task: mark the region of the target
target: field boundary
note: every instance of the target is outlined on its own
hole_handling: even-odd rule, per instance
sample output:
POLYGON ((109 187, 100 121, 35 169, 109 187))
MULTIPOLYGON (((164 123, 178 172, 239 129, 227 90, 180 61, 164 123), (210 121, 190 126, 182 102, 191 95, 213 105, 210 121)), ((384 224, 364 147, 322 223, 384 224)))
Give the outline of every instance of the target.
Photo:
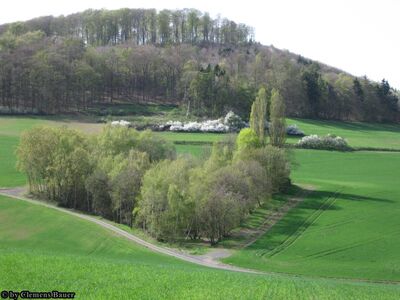
MULTIPOLYGON (((352 152, 359 152, 363 151, 374 152, 390 152, 399 153, 400 149, 392 148, 369 147, 351 147, 351 149, 346 151, 334 150, 325 149, 305 148, 298 147, 294 144, 287 143, 286 142, 285 147, 291 149, 303 149, 307 150, 326 151, 352 152)), ((175 145, 184 145, 205 146, 212 146, 214 142, 210 141, 173 141, 171 142, 175 145)), ((216 142, 223 143, 223 141, 222 141, 218 141, 216 142)), ((186 134, 190 134, 188 133, 183 133, 186 134)))
POLYGON ((351 149, 343 151, 341 150, 327 149, 309 148, 299 147, 295 144, 285 143, 285 147, 288 148, 292 149, 309 150, 323 151, 342 152, 358 152, 362 151, 375 152, 400 152, 400 149, 392 148, 371 147, 352 147, 350 144, 351 149))

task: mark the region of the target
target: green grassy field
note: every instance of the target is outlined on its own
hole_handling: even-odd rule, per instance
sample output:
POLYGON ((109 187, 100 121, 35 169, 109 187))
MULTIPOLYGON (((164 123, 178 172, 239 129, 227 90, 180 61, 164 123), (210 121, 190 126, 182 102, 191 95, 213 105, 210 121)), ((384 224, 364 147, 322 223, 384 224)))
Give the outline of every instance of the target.
POLYGON ((295 150, 295 157, 299 164, 292 177, 294 182, 314 185, 316 189, 299 207, 293 210, 264 236, 251 246, 240 251, 224 261, 240 266, 271 271, 300 274, 337 277, 400 281, 400 187, 399 183, 400 173, 400 153, 361 152, 347 153, 305 150, 295 150))
MULTIPOLYGON (((358 122, 345 122, 327 121, 300 119, 287 119, 287 124, 297 124, 307 135, 314 134, 321 135, 334 134, 346 138, 352 147, 373 148, 378 148, 395 149, 400 150, 400 125, 390 124, 374 124, 358 122)), ((210 133, 191 133, 169 132, 160 132, 159 134, 168 140, 175 142, 179 142, 184 141, 189 143, 191 142, 202 143, 209 143, 221 140, 226 136, 224 134, 210 133)), ((288 143, 295 143, 300 139, 297 137, 288 137, 288 143)))
POLYGON ((271 222, 266 223, 266 220, 271 220, 272 216, 278 212, 285 204, 287 204, 290 198, 302 198, 304 194, 304 190, 300 187, 296 185, 292 185, 285 193, 280 193, 272 195, 273 196, 258 207, 243 221, 239 227, 232 230, 230 236, 223 239, 220 243, 223 247, 231 249, 240 249, 259 236, 260 236, 260 229, 271 222))
POLYGON ((32 118, 22 118, 0 117, 0 187, 11 187, 24 185, 26 181, 25 176, 16 170, 16 163, 15 150, 19 142, 19 137, 22 131, 40 124, 46 123, 48 121, 32 118))
POLYGON ((0 187, 11 187, 25 185, 26 181, 25 175, 21 173, 16 170, 16 160, 14 152, 19 142, 18 137, 6 136, 0 136, 0 187))
MULTIPOLYGON (((351 146, 357 148, 383 148, 400 150, 400 125, 390 124, 374 124, 358 122, 347 122, 327 121, 300 119, 287 119, 287 124, 297 124, 307 135, 314 134, 321 135, 334 134, 346 138, 351 146)), ((169 132, 160 132, 159 134, 168 140, 175 142, 179 142, 184 141, 189 143, 191 142, 202 143, 209 143, 221 140, 227 135, 214 133, 191 133, 169 132)), ((300 139, 297 137, 288 137, 288 143, 295 143, 300 139)))
POLYGON ((400 291, 400 286, 350 282, 313 278, 302 278, 279 275, 260 275, 244 274, 210 269, 187 263, 163 255, 157 254, 117 236, 98 226, 87 221, 44 207, 0 196, 0 282, 0 289, 17 290, 21 289, 50 291, 55 289, 76 292, 78 299, 200 299, 300 299, 395 299, 400 291))
POLYGON ((213 133, 194 133, 174 132, 170 132, 166 131, 164 132, 157 132, 157 134, 161 136, 167 140, 174 142, 178 141, 179 142, 199 142, 210 143, 222 140, 226 135, 227 134, 213 133))
POLYGON ((200 157, 210 151, 211 147, 207 145, 199 145, 181 144, 177 144, 179 145, 175 145, 176 150, 178 154, 192 154, 193 156, 200 157))
MULTIPOLYGON (((303 150, 294 150, 294 156, 300 166, 293 172, 294 183, 311 184, 318 189, 299 208, 294 210, 267 234, 249 248, 239 252, 227 261, 238 265, 270 271, 301 274, 306 276, 241 274, 204 268, 151 252, 86 221, 46 208, 0 196, 0 289, 70 290, 78 292, 78 298, 91 299, 127 298, 162 299, 294 299, 397 299, 400 292, 400 285, 353 282, 349 280, 342 280, 318 278, 327 276, 387 280, 399 280, 400 261, 399 218, 400 188, 397 183, 399 177, 400 153, 361 152, 349 153, 303 150)), ((25 184, 25 176, 15 171, 15 150, 21 131, 43 123, 53 126, 65 125, 91 132, 97 132, 102 125, 68 120, 0 117, 0 186, 19 186, 25 184)), ((389 139, 394 147, 400 143, 396 134, 397 126, 391 131, 383 125, 372 125, 379 133, 375 141, 374 133, 344 129, 341 133, 353 134, 355 143, 385 146, 385 139, 389 139)), ((171 141, 212 142, 225 136, 217 134, 159 133, 171 141)), ((178 144, 177 153, 190 153, 201 156, 205 145, 192 144, 178 144)), ((294 120, 308 134, 314 133, 325 134, 315 131, 320 125, 303 120, 294 120)), ((247 221, 250 227, 259 224, 261 217, 255 215, 247 221)), ((337 131, 341 128, 333 122, 324 122, 328 130, 331 125, 337 131)))
MULTIPOLYGON (((377 148, 400 149, 400 124, 377 124, 357 122, 349 122, 327 121, 300 119, 288 119, 287 124, 297 124, 301 130, 303 130, 307 135, 314 134, 321 135, 334 134, 346 138, 352 147, 363 147, 377 148)), ((289 138, 288 141, 292 143, 297 142, 298 138, 289 138)))
POLYGON ((55 126, 66 126, 83 131, 87 133, 98 132, 104 124, 97 124, 93 123, 81 122, 78 120, 59 117, 50 117, 46 119, 35 117, 7 117, 1 116, 0 119, 0 187, 11 187, 24 185, 26 182, 25 176, 16 170, 16 161, 15 150, 19 142, 20 135, 23 131, 40 125, 55 126))

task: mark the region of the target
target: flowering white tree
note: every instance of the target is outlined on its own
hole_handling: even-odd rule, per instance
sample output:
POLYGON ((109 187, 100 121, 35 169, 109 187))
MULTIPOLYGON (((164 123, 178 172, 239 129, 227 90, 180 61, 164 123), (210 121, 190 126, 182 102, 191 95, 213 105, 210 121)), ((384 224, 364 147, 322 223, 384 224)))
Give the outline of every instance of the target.
POLYGON ((220 119, 214 120, 208 120, 201 122, 191 122, 185 123, 178 121, 171 121, 167 122, 170 131, 191 132, 216 132, 223 133, 237 130, 244 127, 245 125, 241 118, 235 114, 231 110, 225 117, 220 119))
POLYGON ((120 120, 118 121, 112 121, 111 124, 113 126, 121 126, 128 127, 132 124, 129 122, 124 120, 120 120))
POLYGON ((328 135, 324 137, 320 137, 317 135, 311 135, 303 137, 302 139, 298 141, 297 146, 301 148, 316 149, 334 150, 345 151, 350 151, 351 149, 347 142, 344 138, 337 136, 329 134, 328 135))

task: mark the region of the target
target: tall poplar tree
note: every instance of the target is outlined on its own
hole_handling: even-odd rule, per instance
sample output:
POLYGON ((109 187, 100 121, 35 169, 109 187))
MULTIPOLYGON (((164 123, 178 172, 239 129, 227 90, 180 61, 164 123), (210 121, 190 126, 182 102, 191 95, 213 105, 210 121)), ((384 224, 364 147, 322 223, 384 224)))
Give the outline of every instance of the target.
POLYGON ((283 147, 286 139, 286 132, 285 109, 285 105, 283 97, 282 97, 277 89, 273 89, 271 95, 270 118, 269 133, 271 145, 278 147, 283 147))
POLYGON ((260 88, 259 90, 256 98, 252 105, 251 109, 250 120, 250 128, 253 129, 259 138, 262 144, 264 144, 265 140, 265 126, 267 110, 267 99, 266 92, 264 88, 260 88))

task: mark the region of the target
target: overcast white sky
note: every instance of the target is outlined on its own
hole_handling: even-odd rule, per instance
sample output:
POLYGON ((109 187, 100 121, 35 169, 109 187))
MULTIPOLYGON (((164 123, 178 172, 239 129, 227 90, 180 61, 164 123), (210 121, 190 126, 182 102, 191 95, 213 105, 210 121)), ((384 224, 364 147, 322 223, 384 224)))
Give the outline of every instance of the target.
POLYGON ((235 21, 245 23, 255 28, 256 39, 264 44, 282 48, 345 70, 357 76, 367 75, 370 79, 379 80, 386 78, 392 86, 400 89, 400 37, 399 33, 400 25, 400 1, 396 0, 261 0, 230 1, 204 0, 170 0, 166 1, 144 0, 68 0, 3 0, 0 9, 0 24, 20 20, 25 20, 44 15, 65 15, 91 8, 102 8, 113 9, 125 7, 134 8, 154 8, 158 9, 195 8, 203 11, 207 11, 213 16, 219 14, 235 21))

